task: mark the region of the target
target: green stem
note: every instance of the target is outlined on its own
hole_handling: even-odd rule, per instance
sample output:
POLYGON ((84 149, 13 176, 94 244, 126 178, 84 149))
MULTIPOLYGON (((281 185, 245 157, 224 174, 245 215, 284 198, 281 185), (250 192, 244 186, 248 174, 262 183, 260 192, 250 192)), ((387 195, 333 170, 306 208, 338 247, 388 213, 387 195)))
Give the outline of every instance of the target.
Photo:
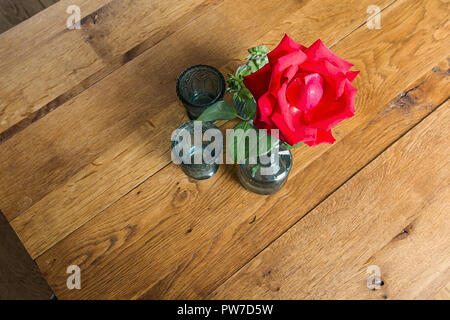
POLYGON ((252 168, 251 172, 251 176, 254 178, 258 169, 260 168, 260 164, 258 163, 252 168))
POLYGON ((244 121, 246 121, 248 120, 244 118, 237 114, 236 117, 244 121))

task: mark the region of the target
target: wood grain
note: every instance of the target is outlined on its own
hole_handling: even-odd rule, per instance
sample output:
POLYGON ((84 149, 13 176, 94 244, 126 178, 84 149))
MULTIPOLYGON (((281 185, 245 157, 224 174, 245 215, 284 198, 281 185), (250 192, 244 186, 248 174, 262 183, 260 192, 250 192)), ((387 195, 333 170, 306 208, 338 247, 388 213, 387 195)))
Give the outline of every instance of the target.
POLYGON ((441 290, 436 296, 435 299, 438 300, 450 300, 450 282, 447 286, 442 289, 441 290))
POLYGON ((359 112, 357 116, 338 127, 338 141, 335 145, 299 149, 294 153, 295 163, 288 185, 278 194, 267 198, 244 191, 237 181, 233 167, 223 167, 213 179, 202 182, 190 181, 174 166, 165 167, 146 182, 87 223, 39 257, 37 262, 54 289, 65 298, 94 298, 99 296, 111 298, 192 298, 205 297, 273 240, 288 229, 310 210, 419 121, 448 96, 448 80, 446 72, 433 72, 441 75, 437 82, 442 90, 424 96, 424 100, 412 98, 426 88, 414 82, 432 68, 434 63, 446 57, 441 38, 435 38, 437 33, 421 32, 422 28, 431 23, 445 28, 445 19, 440 16, 440 2, 424 3, 398 2, 384 12, 385 32, 372 35, 371 30, 361 28, 338 43, 334 50, 341 56, 353 55, 357 68, 365 71, 357 83, 360 92, 357 103, 359 112), (62 285, 60 272, 67 263, 78 263, 89 276, 85 280, 85 288, 82 293, 67 292, 62 285), (421 42, 421 55, 410 57, 409 52, 421 42), (398 97, 389 102, 397 93, 398 97), (406 55, 410 59, 400 59, 406 55))
MULTIPOLYGON (((58 93, 70 88, 75 90, 77 94, 87 88, 106 74, 102 72, 111 73, 111 66, 105 66, 105 58, 98 55, 99 47, 103 44, 108 45, 110 50, 113 43, 117 43, 116 52, 119 51, 123 53, 118 59, 122 62, 118 65, 113 62, 113 69, 139 54, 146 46, 158 41, 168 33, 181 26, 186 19, 190 18, 189 14, 190 10, 195 10, 195 16, 204 12, 217 1, 206 0, 197 6, 192 6, 183 11, 184 6, 189 6, 189 1, 177 2, 183 4, 174 13, 170 10, 156 20, 156 12, 163 11, 164 7, 158 7, 156 11, 151 6, 145 11, 142 6, 131 6, 119 15, 118 11, 123 5, 123 1, 116 1, 84 18, 84 29, 77 31, 69 31, 65 30, 46 41, 50 41, 56 48, 46 46, 36 54, 28 48, 33 47, 30 43, 26 50, 29 54, 33 54, 27 64, 20 64, 16 61, 9 61, 14 57, 8 50, 3 51, 6 57, 2 60, 2 51, 0 46, 0 63, 4 62, 0 67, 0 73, 5 74, 6 80, 2 77, 0 81, 5 81, 5 87, 0 82, 0 96, 6 95, 7 100, 0 100, 0 103, 12 103, 10 110, 16 115, 22 112, 20 108, 15 108, 13 104, 24 106, 23 99, 13 92, 21 94, 25 91, 21 89, 24 85, 23 77, 32 83, 32 92, 40 95, 39 91, 34 90, 34 87, 44 85, 46 88, 39 88, 46 92, 44 99, 48 102, 49 86, 54 85, 58 93), (130 45, 131 40, 142 41, 139 37, 143 37, 142 32, 136 32, 129 28, 124 34, 136 34, 127 41, 115 42, 115 33, 118 33, 128 25, 128 18, 144 14, 149 15, 140 18, 138 23, 132 25, 137 29, 142 28, 148 32, 144 45, 131 48, 120 44, 130 45), (125 17, 123 21, 115 19, 115 25, 105 21, 104 28, 100 21, 102 15, 108 16, 108 13, 125 17), (44 64, 51 52, 51 61, 59 61, 58 65, 54 67, 50 64, 44 64), (91 37, 87 33, 97 34, 98 29, 98 41, 95 36, 90 40, 91 44, 85 42, 85 38, 91 37), (95 24, 89 22, 90 17, 95 17, 100 16, 95 24), (155 19, 155 24, 152 29, 147 25, 155 19), (61 59, 68 59, 68 63, 61 63, 61 59), (108 26, 118 29, 108 30, 108 26), (107 29, 110 35, 104 36, 107 29), (81 87, 76 85, 81 80, 81 87), (44 71, 41 66, 47 66, 44 71), (83 62, 85 67, 80 67, 83 62), (8 77, 14 77, 8 81, 8 77), (77 49, 77 45, 82 46, 77 49), (86 63, 90 59, 91 63, 86 63), (129 54, 127 50, 131 50, 129 54), (88 76, 88 80, 84 81, 88 76)), ((69 130, 66 123, 60 119, 49 120, 57 127, 50 129, 47 123, 45 130, 38 134, 32 133, 32 140, 26 139, 34 145, 43 137, 42 144, 38 148, 48 156, 42 163, 35 156, 33 160, 24 153, 22 158, 18 149, 14 150, 11 158, 5 154, 14 164, 5 164, 8 174, 5 173, 3 186, 9 190, 1 190, 1 195, 0 205, 9 219, 23 210, 28 208, 33 202, 39 199, 39 195, 27 191, 34 188, 41 189, 38 194, 46 194, 48 189, 54 188, 58 183, 58 179, 66 179, 78 170, 80 166, 72 167, 70 163, 88 157, 90 161, 82 162, 83 167, 98 157, 100 153, 84 148, 81 144, 77 147, 73 148, 68 145, 68 141, 75 141, 79 139, 93 142, 92 137, 97 135, 84 123, 93 117, 98 121, 102 122, 108 118, 112 103, 123 112, 119 115, 112 113, 112 123, 122 124, 127 116, 137 116, 129 113, 133 111, 125 109, 126 103, 120 106, 121 100, 128 99, 128 94, 133 95, 133 93, 122 92, 122 86, 104 83, 108 88, 99 95, 98 91, 87 99, 74 104, 70 103, 66 104, 64 115, 68 116, 67 121, 74 124, 74 114, 78 114, 81 122, 75 125, 75 130, 82 134, 78 137, 72 137, 68 140, 58 139, 61 144, 60 146, 55 145, 55 140, 45 134, 51 129, 59 137, 63 135, 61 125, 69 130), (14 182, 7 177, 17 174, 16 170, 11 170, 10 165, 14 167, 18 166, 29 172, 34 172, 34 178, 27 174, 14 182), (76 106, 92 108, 94 104, 98 104, 100 100, 104 102, 101 116, 87 113, 76 106), (3 202, 5 196, 11 200, 8 205, 3 202), (18 190, 14 190, 13 183, 18 183, 18 190), (41 174, 45 176, 42 180, 36 176, 41 174), (105 99, 105 95, 110 97, 106 103, 105 99), (61 145, 64 148, 57 151, 61 145), (80 126, 85 129, 80 131, 80 126)), ((133 73, 126 76, 133 78, 136 86, 140 86, 147 79, 135 77, 133 73)), ((105 132, 105 127, 97 122, 94 130, 99 130, 108 136, 108 128, 105 132)), ((7 121, 8 113, 5 109, 0 119, 7 121)), ((146 109, 149 102, 148 98, 144 101, 140 100, 141 106, 144 102, 146 109)), ((40 118, 40 113, 36 119, 33 114, 30 119, 31 123, 40 118)), ((51 102, 48 110, 53 110, 59 103, 55 105, 51 102)), ((63 102, 72 97, 72 90, 68 97, 62 97, 63 102)), ((6 152, 7 144, 2 144, 0 149, 6 152)), ((135 4, 144 3, 148 6, 149 1, 140 2, 133 0, 135 4)), ((172 1, 161 2, 169 6, 172 1)), ((102 142, 107 147, 107 139, 102 142)), ((101 140, 93 139, 100 144, 101 140)), ((19 55, 19 59, 26 59, 19 55)), ((36 26, 29 27, 34 30, 36 26)), ((127 103, 133 103, 132 99, 127 103)), ((10 142, 15 146, 15 142, 10 142)))
POLYGON ((2 33, 34 15, 39 12, 48 7, 59 1, 60 0, 0 0, 0 33, 2 33))
POLYGON ((0 300, 46 300, 50 299, 52 292, 40 272, 36 264, 31 258, 21 243, 14 231, 9 224, 6 219, 0 211, 0 300))
MULTIPOLYGON (((180 123, 178 116, 167 122, 165 117, 159 114, 184 114, 184 108, 178 103, 174 89, 177 76, 187 66, 200 63, 222 66, 222 72, 231 72, 245 57, 246 48, 263 43, 274 47, 288 27, 292 32, 292 36, 303 39, 306 45, 312 43, 319 34, 325 42, 333 43, 352 31, 366 19, 365 5, 370 2, 353 1, 350 5, 338 5, 333 1, 320 3, 323 10, 318 11, 316 2, 291 0, 273 10, 271 2, 225 2, 212 10, 211 14, 203 16, 150 49, 119 70, 23 131, 12 139, 0 145, 0 170, 4 182, 0 187, 0 206, 9 220, 15 218, 52 191, 66 182, 81 169, 93 162, 106 151, 150 121, 157 130, 165 130, 168 136, 180 123), (243 26, 239 13, 251 11, 256 5, 260 8, 243 26), (339 17, 341 23, 339 28, 329 24, 329 16, 339 17), (316 12, 323 12, 323 16, 312 20, 305 17, 316 12), (216 26, 213 33, 203 25, 216 26), (304 30, 317 30, 303 37, 304 30), (255 30, 249 27, 258 23, 259 27, 255 30), (271 11, 270 20, 266 16, 266 11, 271 11), (239 32, 250 28, 251 32, 239 32), (57 136, 51 136, 46 132, 52 132, 57 136)), ((160 153, 167 153, 168 144, 163 134, 160 141, 153 140, 155 150, 160 153), (167 147, 161 150, 156 148, 163 143, 167 147)))
POLYGON ((302 299, 306 298, 321 299, 423 299, 436 294, 450 279, 450 237, 448 233, 450 226, 450 164, 449 160, 450 146, 447 140, 450 133, 450 111, 448 103, 438 109, 371 163, 272 244, 213 293, 211 297, 222 299, 302 299), (366 285, 367 269, 371 265, 379 266, 383 283, 381 290, 369 290, 366 285))
POLYGON ((0 52, 0 72, 4 75, 0 88, 0 141, 4 141, 44 116, 157 43, 193 19, 195 19, 223 0, 191 0, 183 1, 173 0, 159 1, 137 0, 108 0, 80 1, 63 0, 45 13, 46 20, 38 18, 16 30, 12 30, 0 36, 0 52), (68 30, 66 26, 69 15, 66 11, 69 5, 79 5, 82 15, 81 30, 68 30), (24 42, 10 41, 18 33, 24 42), (39 31, 52 29, 49 34, 39 31))

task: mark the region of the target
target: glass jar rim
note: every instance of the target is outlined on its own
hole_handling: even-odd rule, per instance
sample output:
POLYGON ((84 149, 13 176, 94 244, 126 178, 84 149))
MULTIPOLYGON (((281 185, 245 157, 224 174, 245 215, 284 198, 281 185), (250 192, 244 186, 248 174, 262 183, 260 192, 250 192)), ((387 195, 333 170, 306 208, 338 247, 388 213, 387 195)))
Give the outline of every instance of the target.
POLYGON ((214 67, 208 65, 198 64, 199 65, 194 65, 182 71, 178 78, 176 86, 176 90, 178 98, 182 101, 182 103, 191 107, 196 108, 203 108, 208 107, 219 101, 223 99, 225 93, 226 87, 226 83, 224 78, 222 74, 219 70, 214 67), (204 105, 200 105, 194 104, 186 100, 180 91, 181 81, 186 74, 193 69, 198 69, 196 68, 201 68, 208 69, 216 74, 221 84, 221 89, 219 93, 213 100, 213 101, 208 104, 204 105))

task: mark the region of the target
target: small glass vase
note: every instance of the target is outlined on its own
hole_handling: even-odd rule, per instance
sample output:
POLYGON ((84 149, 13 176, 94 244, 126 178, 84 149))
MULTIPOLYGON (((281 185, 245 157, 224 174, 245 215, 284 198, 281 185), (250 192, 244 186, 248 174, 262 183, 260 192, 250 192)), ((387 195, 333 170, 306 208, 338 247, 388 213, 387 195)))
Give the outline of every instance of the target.
POLYGON ((222 152, 222 147, 218 150, 214 150, 211 155, 211 159, 208 160, 204 158, 205 149, 208 148, 209 141, 200 141, 201 144, 190 144, 194 141, 195 125, 199 125, 202 136, 204 140, 204 135, 207 130, 216 130, 221 135, 220 130, 211 122, 205 122, 195 121, 197 124, 193 121, 189 121, 180 126, 174 133, 172 137, 171 147, 174 154, 172 154, 172 159, 179 156, 181 168, 187 176, 197 180, 203 180, 211 178, 217 171, 219 167, 219 162, 222 152), (200 154, 200 162, 196 164, 196 154, 200 154), (186 149, 188 153, 185 159, 183 152, 186 149), (187 143, 186 148, 182 145, 187 143), (186 142, 185 136, 188 138, 186 142))
POLYGON ((238 174, 241 184, 250 191, 258 194, 269 195, 278 192, 285 185, 292 167, 292 156, 291 152, 283 142, 279 147, 278 152, 274 151, 269 152, 264 158, 260 157, 256 158, 256 163, 252 164, 250 160, 247 159, 245 163, 238 165, 238 174))
POLYGON ((224 78, 220 71, 213 67, 205 65, 196 65, 190 67, 182 72, 177 81, 176 91, 179 98, 185 107, 188 115, 191 120, 195 120, 202 114, 204 110, 218 101, 222 100, 224 96, 226 85, 224 78))

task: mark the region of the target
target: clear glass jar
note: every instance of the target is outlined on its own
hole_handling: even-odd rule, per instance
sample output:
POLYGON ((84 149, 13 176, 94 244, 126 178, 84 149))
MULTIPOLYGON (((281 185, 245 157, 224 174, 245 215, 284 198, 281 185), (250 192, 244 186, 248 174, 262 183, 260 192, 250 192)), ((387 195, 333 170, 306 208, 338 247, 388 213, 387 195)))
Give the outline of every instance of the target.
POLYGON ((187 110, 187 114, 191 120, 197 119, 203 112, 206 108, 223 99, 225 91, 226 85, 224 77, 216 68, 205 65, 195 65, 183 71, 178 79, 176 89, 178 96, 187 110))
POLYGON ((256 158, 256 163, 253 163, 248 158, 245 163, 238 165, 238 174, 241 184, 247 189, 252 192, 265 195, 273 194, 277 192, 285 185, 292 167, 292 156, 291 152, 284 143, 280 144, 278 151, 274 149, 265 156, 256 158))
POLYGON ((222 155, 223 143, 219 144, 220 148, 217 150, 208 148, 210 141, 204 141, 204 133, 208 130, 214 129, 223 140, 222 134, 218 128, 211 122, 206 122, 194 121, 189 121, 180 126, 174 133, 172 137, 171 147, 172 149, 172 159, 178 158, 180 163, 181 168, 187 176, 198 180, 202 180, 210 178, 216 173, 219 167, 219 161, 222 155), (195 125, 200 126, 201 135, 200 139, 203 139, 197 144, 191 144, 192 141, 195 141, 194 137, 195 131, 195 125), (205 159, 205 149, 210 156, 208 159, 205 159), (186 156, 182 153, 187 150, 188 154, 186 156), (183 144, 187 144, 188 145, 184 148, 183 144), (184 137, 188 137, 187 141, 184 137), (196 161, 200 158, 200 162, 196 161))

